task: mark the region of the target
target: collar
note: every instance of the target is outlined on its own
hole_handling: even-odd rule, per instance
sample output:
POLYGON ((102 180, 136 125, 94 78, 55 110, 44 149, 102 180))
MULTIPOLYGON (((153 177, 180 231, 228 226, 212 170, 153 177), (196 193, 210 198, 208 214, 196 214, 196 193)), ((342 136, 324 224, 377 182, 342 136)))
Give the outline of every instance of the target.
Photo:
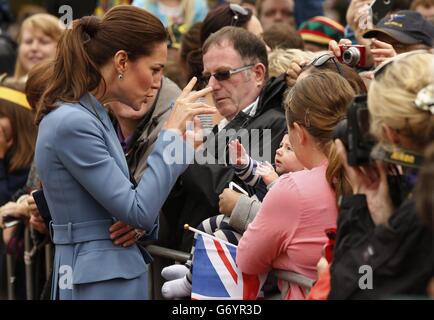
POLYGON ((104 107, 93 95, 89 93, 85 93, 80 99, 79 103, 92 114, 98 118, 107 129, 110 129, 111 124, 107 111, 104 107))
MULTIPOLYGON (((251 117, 254 117, 258 106, 259 96, 256 100, 241 111, 242 112, 251 117)), ((219 122, 218 127, 218 131, 220 131, 231 121, 229 121, 225 118, 224 118, 219 122)))

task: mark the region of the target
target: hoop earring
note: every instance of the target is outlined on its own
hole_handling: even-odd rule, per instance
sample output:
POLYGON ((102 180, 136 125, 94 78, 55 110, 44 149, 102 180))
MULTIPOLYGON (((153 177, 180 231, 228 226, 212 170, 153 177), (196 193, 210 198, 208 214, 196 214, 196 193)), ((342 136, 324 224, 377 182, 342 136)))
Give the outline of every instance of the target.
POLYGON ((121 74, 119 74, 118 77, 119 80, 123 80, 123 75, 121 74))

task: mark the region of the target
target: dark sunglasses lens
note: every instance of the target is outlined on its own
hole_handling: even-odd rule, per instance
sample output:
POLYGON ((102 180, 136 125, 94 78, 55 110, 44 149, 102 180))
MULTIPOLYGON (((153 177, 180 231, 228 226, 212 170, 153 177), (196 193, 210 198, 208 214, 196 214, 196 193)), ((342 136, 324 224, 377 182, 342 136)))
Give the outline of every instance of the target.
POLYGON ((208 83, 211 76, 210 74, 202 74, 199 80, 204 83, 208 83))
POLYGON ((214 76, 218 81, 222 81, 227 80, 230 78, 230 71, 220 71, 216 72, 214 76))

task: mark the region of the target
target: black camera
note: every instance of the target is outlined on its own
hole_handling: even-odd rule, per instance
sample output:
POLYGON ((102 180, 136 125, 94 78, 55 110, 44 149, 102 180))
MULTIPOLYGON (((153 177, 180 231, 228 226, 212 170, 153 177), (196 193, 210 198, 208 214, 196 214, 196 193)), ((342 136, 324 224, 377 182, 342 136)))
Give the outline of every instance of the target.
POLYGON ((367 106, 367 95, 361 95, 354 98, 349 107, 347 113, 347 119, 341 120, 335 128, 333 136, 334 139, 340 139, 346 147, 349 165, 354 166, 362 165, 370 162, 370 155, 372 150, 376 143, 376 141, 369 132, 370 121, 369 112, 367 106))

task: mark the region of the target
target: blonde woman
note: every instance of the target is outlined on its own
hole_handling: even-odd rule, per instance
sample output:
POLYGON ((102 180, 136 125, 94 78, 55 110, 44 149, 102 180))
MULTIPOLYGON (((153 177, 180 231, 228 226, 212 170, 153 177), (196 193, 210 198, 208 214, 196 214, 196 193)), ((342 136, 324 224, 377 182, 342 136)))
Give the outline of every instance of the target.
POLYGON ((39 14, 35 14, 24 20, 18 35, 18 55, 14 75, 14 81, 25 81, 30 70, 37 64, 41 62, 55 57, 57 44, 63 31, 58 19, 54 16, 44 13, 39 14))
POLYGON ((294 60, 298 60, 300 59, 306 61, 310 61, 314 59, 316 55, 314 53, 307 51, 303 51, 299 49, 275 49, 269 53, 269 77, 278 76, 281 74, 286 72, 291 64, 294 60))
MULTIPOLYGON (((412 190, 418 178, 417 168, 406 166, 399 166, 400 170, 386 162, 362 167, 349 167, 346 161, 346 153, 341 142, 336 142, 342 156, 354 195, 343 199, 338 222, 338 229, 333 262, 331 269, 331 291, 328 299, 358 299, 391 298, 399 296, 426 296, 429 283, 434 274, 434 238, 432 229, 425 225, 420 217, 423 212, 417 212, 412 190), (363 269, 364 276, 368 272, 371 280, 360 287, 359 267, 366 264, 371 269, 363 269), (363 290, 369 283, 373 284, 369 290, 363 290)), ((415 51, 400 55, 384 63, 376 70, 368 94, 368 104, 371 132, 384 147, 386 151, 404 150, 410 156, 406 159, 416 159, 434 139, 434 56, 426 51, 415 51)))
POLYGON ((166 28, 173 24, 185 24, 188 28, 194 24, 203 20, 206 16, 208 12, 208 8, 206 0, 134 0, 132 4, 136 6, 144 9, 150 12, 160 19, 160 20, 166 28))

